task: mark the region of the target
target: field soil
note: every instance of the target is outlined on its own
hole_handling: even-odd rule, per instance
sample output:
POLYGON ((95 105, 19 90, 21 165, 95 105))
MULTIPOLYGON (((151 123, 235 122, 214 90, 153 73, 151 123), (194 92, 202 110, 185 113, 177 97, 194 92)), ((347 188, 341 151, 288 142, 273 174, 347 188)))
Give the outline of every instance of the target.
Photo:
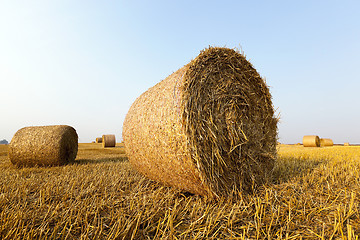
POLYGON ((339 146, 315 148, 305 148, 300 145, 279 145, 277 161, 268 185, 260 187, 250 194, 242 193, 215 201, 168 187, 147 179, 132 169, 127 159, 124 146, 118 143, 115 148, 102 148, 101 144, 94 143, 80 144, 75 164, 56 167, 17 168, 10 163, 7 153, 8 145, 0 145, 0 239, 357 239, 360 234, 360 146, 339 146))

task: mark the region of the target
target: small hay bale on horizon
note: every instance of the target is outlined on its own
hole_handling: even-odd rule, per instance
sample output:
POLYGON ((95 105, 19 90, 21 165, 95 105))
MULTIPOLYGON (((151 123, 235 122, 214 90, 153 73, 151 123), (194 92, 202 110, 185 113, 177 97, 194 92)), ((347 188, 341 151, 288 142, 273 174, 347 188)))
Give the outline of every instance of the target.
POLYGON ((8 153, 11 163, 18 166, 55 166, 67 164, 75 161, 78 149, 78 136, 75 129, 66 125, 52 125, 50 126, 35 126, 22 128, 15 133, 10 143, 8 153))
POLYGON ((303 138, 303 146, 306 147, 320 147, 320 138, 316 135, 305 135, 303 138))
POLYGON ((97 137, 96 139, 96 143, 102 143, 102 137, 97 137))
POLYGON ((334 145, 333 140, 329 138, 321 138, 320 141, 320 146, 323 147, 329 147, 334 145))
POLYGON ((277 124, 278 120, 274 115, 274 111, 268 86, 250 62, 240 53, 232 49, 215 47, 210 47, 201 52, 196 58, 139 96, 131 106, 126 116, 123 126, 123 136, 127 154, 130 162, 134 169, 151 179, 192 193, 211 197, 228 196, 235 192, 242 191, 250 191, 255 187, 266 182, 274 166, 276 156, 277 136, 277 124))
POLYGON ((116 145, 116 140, 115 135, 109 134, 107 135, 103 135, 102 138, 102 142, 103 148, 110 147, 115 147, 116 145))
POLYGON ((351 143, 348 142, 344 143, 344 146, 350 146, 350 144, 351 143))

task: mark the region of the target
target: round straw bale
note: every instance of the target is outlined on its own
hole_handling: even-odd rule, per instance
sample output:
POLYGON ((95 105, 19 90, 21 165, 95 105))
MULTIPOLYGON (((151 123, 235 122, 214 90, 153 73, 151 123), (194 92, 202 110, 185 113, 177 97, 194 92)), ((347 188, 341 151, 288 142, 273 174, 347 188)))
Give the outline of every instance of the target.
POLYGON ((96 143, 102 143, 102 137, 98 137, 97 139, 96 137, 96 143))
POLYGON ((55 125, 51 126, 43 126, 25 127, 17 131, 13 137, 9 146, 9 159, 14 165, 21 166, 54 166, 66 164, 74 161, 76 157, 78 149, 78 136, 75 129, 69 126, 63 125, 55 125))
POLYGON ((348 142, 344 143, 344 146, 350 146, 350 144, 351 143, 348 142))
POLYGON ((303 146, 306 147, 320 147, 320 138, 318 136, 314 135, 307 135, 303 137, 303 146))
POLYGON ((321 138, 320 141, 320 146, 325 147, 329 146, 333 146, 334 144, 333 145, 333 140, 328 138, 321 138))
POLYGON ((103 135, 102 138, 102 144, 104 148, 107 147, 115 147, 116 143, 115 135, 103 135))
POLYGON ((126 149, 129 160, 133 167, 146 176, 154 180, 197 194, 213 197, 226 196, 235 190, 251 190, 254 186, 264 183, 273 168, 276 156, 277 134, 277 120, 274 116, 274 111, 269 90, 266 84, 254 68, 241 53, 232 49, 213 47, 204 50, 191 62, 148 90, 135 100, 127 114, 123 126, 123 136, 126 149))

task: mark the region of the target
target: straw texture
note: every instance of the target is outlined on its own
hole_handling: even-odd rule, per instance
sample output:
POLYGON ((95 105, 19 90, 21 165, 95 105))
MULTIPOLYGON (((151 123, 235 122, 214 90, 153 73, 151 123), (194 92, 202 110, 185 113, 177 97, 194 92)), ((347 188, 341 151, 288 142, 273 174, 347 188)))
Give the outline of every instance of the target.
POLYGON ((333 146, 334 144, 333 145, 333 140, 328 138, 321 138, 320 141, 320 146, 325 147, 333 146))
POLYGON ((306 147, 320 147, 320 138, 318 136, 314 135, 307 135, 303 137, 303 146, 306 147))
POLYGON ((213 197, 226 196, 234 191, 245 190, 251 190, 254 186, 264 183, 273 167, 276 156, 277 130, 277 120, 274 116, 274 112, 268 87, 258 73, 242 54, 232 49, 211 47, 201 52, 199 56, 183 67, 141 95, 132 105, 126 116, 123 127, 123 136, 128 156, 133 167, 146 176, 167 185, 174 186, 196 194, 204 195, 213 197))
POLYGON ((78 149, 78 136, 74 128, 64 125, 56 125, 52 126, 42 126, 26 127, 17 131, 13 137, 9 146, 9 159, 14 165, 21 166, 52 166, 61 165, 74 162, 78 149))
POLYGON ((98 137, 97 139, 96 137, 96 143, 102 143, 102 137, 98 137))
POLYGON ((113 135, 109 134, 111 135, 103 135, 102 138, 102 144, 104 148, 109 147, 115 147, 116 145, 116 140, 115 135, 113 135))

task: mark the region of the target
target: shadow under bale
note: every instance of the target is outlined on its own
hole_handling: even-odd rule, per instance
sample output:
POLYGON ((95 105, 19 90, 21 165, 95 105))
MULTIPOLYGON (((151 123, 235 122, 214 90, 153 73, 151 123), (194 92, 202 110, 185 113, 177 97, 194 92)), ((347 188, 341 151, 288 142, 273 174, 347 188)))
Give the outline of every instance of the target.
POLYGON ((110 162, 124 162, 128 161, 128 157, 109 157, 107 158, 92 159, 86 158, 82 159, 78 159, 73 163, 76 164, 81 164, 79 165, 86 164, 96 164, 110 162))

